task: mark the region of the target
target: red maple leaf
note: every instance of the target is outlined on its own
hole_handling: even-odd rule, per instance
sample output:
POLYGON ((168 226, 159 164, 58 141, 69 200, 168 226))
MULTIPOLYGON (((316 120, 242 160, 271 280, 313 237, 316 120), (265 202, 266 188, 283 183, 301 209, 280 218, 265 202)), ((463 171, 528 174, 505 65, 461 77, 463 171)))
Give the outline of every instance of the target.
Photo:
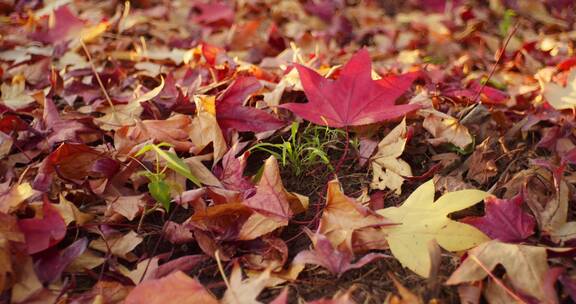
POLYGON ((249 96, 259 90, 262 86, 256 77, 238 77, 219 98, 216 105, 217 119, 220 126, 223 130, 234 129, 243 132, 247 131, 260 132, 279 129, 287 124, 272 115, 262 110, 243 105, 244 100, 249 96))
POLYGON ((519 242, 525 239, 534 233, 534 229, 536 223, 534 218, 522 210, 521 206, 524 200, 521 193, 510 199, 487 198, 485 202, 486 206, 486 214, 482 217, 471 217, 465 218, 461 221, 474 226, 492 238, 505 242, 519 242))
POLYGON ((326 125, 332 127, 357 126, 371 124, 393 119, 400 117, 411 111, 418 109, 419 105, 412 104, 400 105, 395 105, 395 100, 404 94, 418 76, 419 72, 409 73, 404 75, 385 77, 379 80, 373 80, 371 76, 371 60, 367 49, 362 49, 352 57, 342 70, 338 79, 334 81, 325 78, 313 70, 301 65, 295 65, 299 73, 303 88, 309 102, 304 104, 298 103, 289 103, 280 106, 288 109, 305 119, 319 125, 326 125))

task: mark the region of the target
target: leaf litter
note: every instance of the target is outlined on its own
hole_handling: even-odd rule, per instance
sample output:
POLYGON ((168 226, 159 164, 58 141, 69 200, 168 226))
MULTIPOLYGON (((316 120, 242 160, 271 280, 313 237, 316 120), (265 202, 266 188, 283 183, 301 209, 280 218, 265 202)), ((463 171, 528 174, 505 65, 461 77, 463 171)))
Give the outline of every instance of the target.
POLYGON ((576 300, 575 154, 576 22, 573 1, 276 1, 63 1, 0 1, 0 217, 0 302, 15 303, 478 303, 483 302, 564 303, 576 300))

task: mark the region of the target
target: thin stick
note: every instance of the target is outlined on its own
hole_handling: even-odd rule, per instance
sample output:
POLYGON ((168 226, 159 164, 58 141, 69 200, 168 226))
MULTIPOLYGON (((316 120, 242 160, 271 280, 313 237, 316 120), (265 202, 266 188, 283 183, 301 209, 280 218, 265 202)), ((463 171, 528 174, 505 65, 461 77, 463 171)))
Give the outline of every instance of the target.
POLYGON ((492 66, 487 78, 476 93, 472 100, 473 104, 472 108, 466 112, 466 113, 460 121, 460 122, 464 122, 476 112, 478 108, 478 106, 482 102, 477 102, 483 90, 486 86, 489 80, 491 79, 495 72, 497 67, 499 64, 512 37, 513 37, 519 26, 519 22, 517 21, 512 29, 508 35, 502 47, 499 51, 497 55, 497 60, 492 66))
POLYGON ((506 286, 497 278, 492 274, 492 273, 475 255, 469 254, 469 258, 470 258, 480 266, 494 281, 497 285, 504 289, 504 291, 510 295, 513 298, 520 303, 527 304, 527 302, 526 302, 506 286))
POLYGON ((99 75, 97 72, 91 56, 83 40, 84 39, 80 39, 80 43, 86 55, 91 66, 91 68, 96 78, 101 90, 113 112, 115 112, 115 108, 113 103, 112 102, 110 97, 107 92, 99 75))
POLYGON ((219 250, 216 250, 214 253, 218 268, 219 271, 227 288, 232 294, 234 297, 237 303, 239 303, 238 299, 230 284, 226 275, 220 259, 219 250))

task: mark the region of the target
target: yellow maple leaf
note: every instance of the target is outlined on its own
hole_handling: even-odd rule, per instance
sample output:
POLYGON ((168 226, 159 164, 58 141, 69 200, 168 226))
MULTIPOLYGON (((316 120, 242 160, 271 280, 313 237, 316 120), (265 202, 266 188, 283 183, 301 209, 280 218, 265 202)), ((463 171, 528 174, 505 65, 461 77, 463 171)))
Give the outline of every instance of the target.
POLYGON ((459 251, 468 249, 490 240, 484 233, 472 226, 454 221, 447 217, 450 213, 467 208, 477 203, 491 194, 478 190, 464 190, 447 193, 434 202, 435 189, 432 179, 416 189, 400 207, 392 207, 380 210, 376 212, 399 225, 381 227, 383 232, 387 234, 386 238, 389 244, 392 254, 407 268, 424 277, 428 277, 431 269, 431 259, 428 250, 428 243, 434 239, 443 248, 449 251, 459 251))

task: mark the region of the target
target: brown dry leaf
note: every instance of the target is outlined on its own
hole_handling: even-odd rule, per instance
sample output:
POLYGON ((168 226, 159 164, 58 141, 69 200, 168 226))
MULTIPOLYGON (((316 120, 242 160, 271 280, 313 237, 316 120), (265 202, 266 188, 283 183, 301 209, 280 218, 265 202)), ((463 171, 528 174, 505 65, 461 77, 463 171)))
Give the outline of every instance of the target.
POLYGON ((189 140, 189 135, 192 120, 188 115, 176 114, 165 120, 152 120, 138 121, 135 126, 125 126, 117 130, 114 135, 114 143, 119 155, 127 155, 131 153, 135 146, 146 141, 151 140, 158 143, 163 142, 171 144, 175 150, 187 152, 191 150, 194 145, 189 140))
POLYGON ((0 159, 4 158, 9 153, 11 149, 13 144, 13 140, 12 137, 0 131, 0 159))
POLYGON ((90 248, 106 253, 109 250, 112 255, 122 258, 129 261, 134 259, 134 255, 130 252, 143 241, 143 238, 133 231, 131 231, 125 234, 116 233, 106 237, 106 241, 100 238, 95 240, 90 243, 90 248))
POLYGON ((1 92, 0 104, 4 105, 9 108, 13 110, 17 110, 25 108, 34 103, 35 99, 27 93, 25 87, 26 79, 21 76, 13 77, 11 85, 4 81, 0 86, 0 94, 1 92))
MULTIPOLYGON (((348 197, 342 192, 340 184, 337 180, 333 180, 328 183, 327 200, 318 230, 319 233, 325 235, 334 247, 354 253, 354 248, 352 245, 353 232, 366 228, 380 227, 392 223, 384 217, 363 206, 352 198, 348 197)), ((384 234, 381 234, 381 238, 384 238, 384 234)))
POLYGON ((121 215, 130 221, 134 220, 139 213, 143 210, 146 204, 144 199, 145 195, 141 193, 141 195, 126 196, 122 196, 109 200, 109 208, 114 212, 121 215))
POLYGON ((543 2, 535 1, 518 1, 518 11, 521 13, 545 24, 558 26, 564 28, 569 27, 566 21, 552 17, 548 12, 548 10, 543 2))
POLYGON ((18 209, 23 202, 34 195, 36 191, 32 189, 31 185, 28 182, 12 186, 10 190, 4 193, 0 194, 0 212, 5 213, 10 213, 18 209))
POLYGON ((535 216, 541 231, 548 234, 559 229, 566 224, 568 217, 568 207, 570 195, 570 191, 569 186, 565 180, 560 180, 556 190, 553 182, 549 180, 553 179, 547 171, 540 171, 540 175, 545 179, 540 178, 536 175, 530 177, 525 187, 525 199, 527 204, 535 216))
POLYGON ((23 243, 25 239, 24 235, 19 230, 16 217, 8 214, 0 213, 0 293, 7 289, 12 282, 11 278, 14 271, 12 260, 12 256, 16 251, 13 247, 11 242, 23 243))
POLYGON ((59 203, 52 206, 56 208, 64 220, 65 224, 68 225, 75 221, 78 226, 82 226, 94 218, 93 214, 84 213, 79 210, 75 205, 75 204, 66 199, 62 192, 59 196, 59 203))
POLYGON ((212 142, 214 164, 216 164, 224 155, 228 149, 226 142, 216 118, 215 107, 215 96, 199 95, 195 95, 194 99, 197 109, 197 114, 192 121, 191 129, 189 132, 189 137, 194 144, 197 151, 201 151, 212 142))
POLYGON ((240 231, 238 235, 238 240, 252 240, 262 236, 288 224, 288 220, 283 220, 277 217, 270 217, 257 212, 254 212, 246 221, 242 226, 240 231))
POLYGON ((38 278, 34 270, 33 261, 30 256, 26 256, 21 258, 18 262, 19 267, 15 267, 14 280, 15 284, 12 288, 11 299, 12 303, 21 303, 32 297, 40 292, 44 287, 38 278))
POLYGON ((404 177, 413 175, 409 164, 399 158, 403 153, 407 139, 406 119, 404 118, 401 123, 388 133, 384 139, 378 143, 378 149, 371 161, 373 173, 373 179, 370 185, 371 189, 377 189, 384 190, 387 188, 393 191, 399 196, 401 193, 401 187, 404 181, 404 177))
POLYGON ((142 113, 143 109, 141 105, 141 102, 147 101, 152 99, 160 93, 164 87, 164 78, 161 78, 161 84, 148 92, 134 98, 124 105, 117 105, 112 108, 107 108, 103 111, 106 115, 93 120, 98 123, 100 128, 107 131, 116 130, 122 127, 134 125, 142 113))
POLYGON ((208 291, 195 279, 191 278, 182 272, 178 271, 160 279, 148 280, 139 284, 129 293, 124 302, 126 304, 139 304, 143 303, 152 304, 165 304, 169 303, 190 304, 204 303, 209 304, 217 304, 219 303, 213 295, 208 291))
POLYGON ((401 284, 398 280, 393 274, 394 273, 389 272, 388 274, 390 278, 393 282, 398 292, 399 296, 394 295, 388 296, 385 302, 387 304, 422 304, 424 303, 423 299, 412 292, 401 284))
POLYGON ((9 241, 0 233, 0 293, 3 293, 8 285, 9 281, 9 277, 13 272, 12 262, 11 258, 10 245, 9 241))
POLYGON ((191 157, 184 160, 184 161, 188 166, 193 175, 204 185, 218 187, 223 188, 222 184, 206 166, 202 162, 204 156, 194 156, 196 157, 191 157))
POLYGON ((490 178, 495 177, 498 173, 498 168, 495 162, 495 160, 498 156, 496 152, 490 148, 493 141, 489 138, 483 142, 479 145, 476 148, 472 155, 470 156, 468 166, 468 171, 466 175, 467 178, 475 181, 482 185, 488 182, 490 178))
POLYGON ((446 143, 450 143, 464 150, 471 144, 474 142, 467 128, 459 123, 457 119, 436 110, 427 109, 425 110, 420 110, 419 113, 424 116, 423 127, 435 137, 428 140, 431 144, 436 145, 446 143))
POLYGON ((532 296, 540 300, 544 300, 544 290, 543 290, 545 275, 548 268, 546 248, 542 247, 530 246, 514 244, 508 244, 493 240, 492 241, 484 243, 473 249, 468 251, 469 256, 450 277, 446 283, 450 285, 455 285, 466 282, 472 282, 482 280, 488 276, 483 267, 491 271, 499 264, 503 266, 506 270, 508 278, 513 287, 524 293, 532 296))
POLYGON ((71 273, 78 272, 82 272, 88 269, 92 269, 97 267, 103 264, 107 259, 100 255, 95 251, 90 249, 86 249, 81 255, 76 258, 67 266, 66 271, 71 273))
POLYGON ((268 269, 262 272, 259 276, 246 279, 247 280, 242 280, 242 270, 238 264, 234 264, 232 272, 230 276, 230 287, 226 292, 221 300, 221 304, 261 304, 256 299, 264 288, 269 285, 270 275, 271 271, 268 269))

